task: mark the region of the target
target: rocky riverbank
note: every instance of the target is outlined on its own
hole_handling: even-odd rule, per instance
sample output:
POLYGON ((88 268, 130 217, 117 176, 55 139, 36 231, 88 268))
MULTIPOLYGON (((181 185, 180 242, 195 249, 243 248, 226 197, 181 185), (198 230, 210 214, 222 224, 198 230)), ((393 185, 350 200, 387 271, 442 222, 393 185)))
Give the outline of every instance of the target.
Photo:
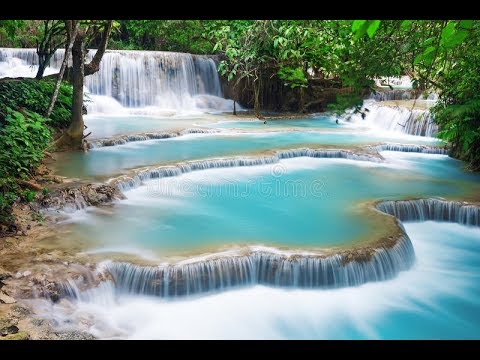
POLYGON ((125 198, 116 187, 104 184, 88 184, 77 182, 49 174, 49 170, 42 166, 36 176, 29 181, 29 187, 48 190, 38 191, 35 199, 29 203, 17 202, 13 208, 15 223, 8 226, 3 226, 0 231, 0 339, 24 340, 29 339, 89 339, 93 338, 90 334, 77 331, 58 332, 52 328, 57 324, 36 318, 27 304, 30 298, 44 298, 54 302, 65 301, 60 299, 62 284, 68 279, 79 279, 90 286, 104 280, 100 274, 97 278, 92 276, 95 265, 89 263, 87 257, 57 249, 53 250, 36 246, 39 241, 54 235, 56 231, 55 224, 66 216, 64 212, 70 212, 90 206, 110 206, 114 200, 125 198))

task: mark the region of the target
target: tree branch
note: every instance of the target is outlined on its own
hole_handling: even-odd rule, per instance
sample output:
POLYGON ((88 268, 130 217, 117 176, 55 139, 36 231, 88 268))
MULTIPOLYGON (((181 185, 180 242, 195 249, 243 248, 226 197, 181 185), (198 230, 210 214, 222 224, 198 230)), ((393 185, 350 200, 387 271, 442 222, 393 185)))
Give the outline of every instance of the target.
POLYGON ((113 20, 108 20, 103 32, 101 42, 91 62, 84 66, 85 76, 93 74, 99 71, 100 63, 103 56, 106 50, 106 49, 112 28, 113 24, 113 20))

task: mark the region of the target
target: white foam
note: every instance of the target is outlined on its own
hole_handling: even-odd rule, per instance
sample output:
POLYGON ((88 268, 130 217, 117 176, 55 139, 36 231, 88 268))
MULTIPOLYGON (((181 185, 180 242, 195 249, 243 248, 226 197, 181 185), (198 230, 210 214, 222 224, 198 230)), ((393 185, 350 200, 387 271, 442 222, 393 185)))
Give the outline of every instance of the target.
MULTIPOLYGON (((161 339, 268 339, 301 338, 325 339, 338 338, 365 338, 432 337, 431 329, 411 328, 407 333, 393 330, 391 321, 403 321, 390 317, 401 312, 405 312, 428 323, 434 317, 442 318, 446 326, 459 328, 475 325, 475 319, 461 318, 461 314, 449 311, 448 304, 442 301, 447 295, 459 300, 468 301, 477 287, 478 273, 472 274, 472 268, 462 264, 478 256, 480 237, 480 229, 453 224, 427 222, 425 223, 405 224, 416 249, 417 261, 412 270, 403 272, 393 280, 337 290, 287 290, 257 286, 203 297, 169 301, 143 296, 125 296, 115 299, 102 288, 97 296, 105 300, 81 302, 69 310, 59 305, 43 304, 42 315, 56 318, 61 325, 67 320, 71 321, 70 326, 82 326, 93 334, 102 338, 161 339), (450 241, 456 233, 460 237, 454 242, 450 241), (475 247, 476 253, 468 248, 475 247), (439 234, 449 235, 442 238, 439 234)), ((478 272, 478 266, 473 269, 478 272)))

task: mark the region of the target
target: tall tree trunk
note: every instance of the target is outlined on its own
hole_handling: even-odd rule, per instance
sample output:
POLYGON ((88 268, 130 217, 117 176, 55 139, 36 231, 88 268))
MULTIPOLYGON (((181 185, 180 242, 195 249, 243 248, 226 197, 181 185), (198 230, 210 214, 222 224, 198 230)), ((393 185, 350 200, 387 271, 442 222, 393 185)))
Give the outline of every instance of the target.
POLYGON ((84 64, 85 56, 85 45, 84 43, 86 35, 83 31, 78 30, 72 49, 72 76, 73 90, 72 113, 72 120, 68 129, 55 141, 54 146, 58 149, 66 148, 75 149, 84 149, 84 138, 83 133, 84 129, 83 112, 83 97, 84 77, 98 71, 101 60, 105 52, 112 27, 113 21, 110 19, 103 30, 101 43, 92 61, 88 64, 84 64))
POLYGON ((299 104, 298 109, 299 113, 301 113, 305 112, 305 107, 304 92, 304 88, 300 86, 299 89, 299 104))
POLYGON ((258 77, 257 81, 253 81, 254 93, 254 108, 255 116, 259 119, 264 119, 264 118, 260 111, 260 94, 262 86, 262 84, 261 77, 258 77))
POLYGON ((46 118, 50 117, 52 111, 57 99, 60 86, 64 76, 65 70, 67 66, 70 54, 72 50, 73 46, 77 33, 79 24, 78 20, 65 20, 65 24, 67 31, 67 36, 68 38, 63 61, 59 72, 57 78, 54 90, 49 106, 45 115, 46 118))
POLYGON ((82 111, 84 94, 83 92, 84 82, 84 59, 85 55, 84 42, 84 37, 77 35, 72 48, 73 78, 73 88, 72 111, 72 120, 69 128, 67 132, 71 140, 71 146, 77 149, 81 149, 82 147, 84 124, 82 111))
POLYGON ((48 65, 46 59, 47 58, 43 55, 39 54, 38 53, 39 65, 35 78, 35 79, 39 80, 43 78, 43 75, 45 70, 48 65))

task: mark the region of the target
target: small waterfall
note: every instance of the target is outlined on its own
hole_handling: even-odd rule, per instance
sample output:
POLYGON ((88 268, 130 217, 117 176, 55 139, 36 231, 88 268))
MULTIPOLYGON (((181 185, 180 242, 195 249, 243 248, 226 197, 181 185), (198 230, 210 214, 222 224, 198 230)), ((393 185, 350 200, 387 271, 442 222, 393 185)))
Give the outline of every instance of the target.
POLYGON ((437 199, 418 199, 414 200, 385 201, 377 204, 377 208, 383 212, 394 216, 403 221, 426 221, 428 220, 454 222, 466 225, 480 226, 480 206, 463 202, 449 201, 437 199))
POLYGON ((403 76, 399 77, 387 77, 375 78, 374 81, 376 85, 376 86, 380 87, 385 86, 384 84, 398 87, 411 89, 412 87, 412 79, 408 76, 403 76))
POLYGON ((91 140, 88 144, 89 148, 96 148, 108 146, 112 146, 123 145, 131 142, 151 140, 172 138, 184 135, 191 134, 210 134, 219 133, 221 130, 213 129, 205 129, 199 128, 197 129, 193 128, 191 129, 186 129, 182 131, 178 132, 154 132, 138 134, 125 135, 117 137, 112 138, 98 139, 91 140))
POLYGON ((211 169, 216 168, 223 168, 249 166, 265 165, 278 163, 281 159, 285 159, 299 157, 326 158, 338 158, 355 160, 360 161, 381 162, 381 159, 372 155, 361 155, 345 150, 327 150, 305 149, 294 149, 290 150, 278 151, 275 155, 262 157, 238 157, 190 161, 171 166, 163 166, 156 168, 138 171, 133 177, 123 176, 110 180, 117 185, 120 191, 124 192, 139 186, 145 181, 152 179, 176 176, 194 171, 211 169))
MULTIPOLYGON (((151 106, 155 105, 164 108, 190 108, 194 101, 193 96, 202 94, 223 97, 215 62, 207 57, 183 53, 139 51, 108 51, 102 60, 101 67, 99 73, 86 77, 86 86, 93 95, 104 95, 112 97, 125 107, 131 108, 151 106)), ((91 51, 88 56, 94 56, 91 51)))
POLYGON ((359 123, 363 123, 377 129, 408 134, 412 135, 434 137, 438 130, 438 126, 434 123, 434 119, 428 110, 414 109, 412 110, 405 107, 401 107, 383 106, 374 102, 366 102, 365 107, 369 110, 363 120, 360 114, 348 115, 352 122, 359 123))
POLYGON ((378 152, 385 151, 409 152, 422 153, 431 154, 435 154, 448 155, 449 151, 444 148, 431 146, 421 145, 406 144, 386 143, 387 144, 382 144, 375 147, 378 152))
MULTIPOLYGON (((179 110, 215 110, 224 111, 233 109, 233 101, 224 99, 215 61, 207 56, 184 53, 153 51, 135 51, 107 50, 102 60, 99 72, 85 78, 85 86, 94 102, 88 106, 90 111, 115 110, 119 113, 122 108, 146 108, 153 107, 158 109, 179 110)), ((38 59, 35 49, 16 49, 0 48, 0 77, 35 76, 38 59)), ((64 50, 60 49, 52 57, 48 73, 57 73, 63 59, 64 50)), ((96 50, 92 50, 87 53, 87 58, 92 59, 96 50)))
MULTIPOLYGON (((38 57, 35 49, 7 48, 0 48, 0 78, 9 77, 13 78, 18 77, 35 77, 38 69, 38 57)), ((57 73, 62 60, 56 53, 51 62, 52 67, 46 68, 44 74, 47 75, 57 73), (58 64, 58 67, 54 66, 58 64)))
MULTIPOLYGON (((169 298, 219 291, 236 287, 260 284, 281 287, 310 288, 335 288, 360 285, 367 282, 391 279, 399 272, 408 269, 413 263, 415 259, 414 249, 407 235, 402 235, 393 247, 375 249, 368 259, 346 261, 346 254, 338 254, 330 256, 308 255, 287 255, 255 250, 246 255, 228 255, 210 259, 202 259, 192 262, 158 266, 142 266, 121 262, 108 262, 101 265, 104 271, 112 277, 116 293, 150 295, 169 298)), ((64 287, 63 295, 89 301, 89 293, 79 291, 77 283, 69 282, 64 287)), ((111 283, 108 283, 106 290, 110 290, 111 283)))
POLYGON ((394 90, 379 91, 370 94, 369 99, 377 101, 382 101, 403 100, 407 100, 414 99, 414 92, 410 89, 392 89, 394 90))

